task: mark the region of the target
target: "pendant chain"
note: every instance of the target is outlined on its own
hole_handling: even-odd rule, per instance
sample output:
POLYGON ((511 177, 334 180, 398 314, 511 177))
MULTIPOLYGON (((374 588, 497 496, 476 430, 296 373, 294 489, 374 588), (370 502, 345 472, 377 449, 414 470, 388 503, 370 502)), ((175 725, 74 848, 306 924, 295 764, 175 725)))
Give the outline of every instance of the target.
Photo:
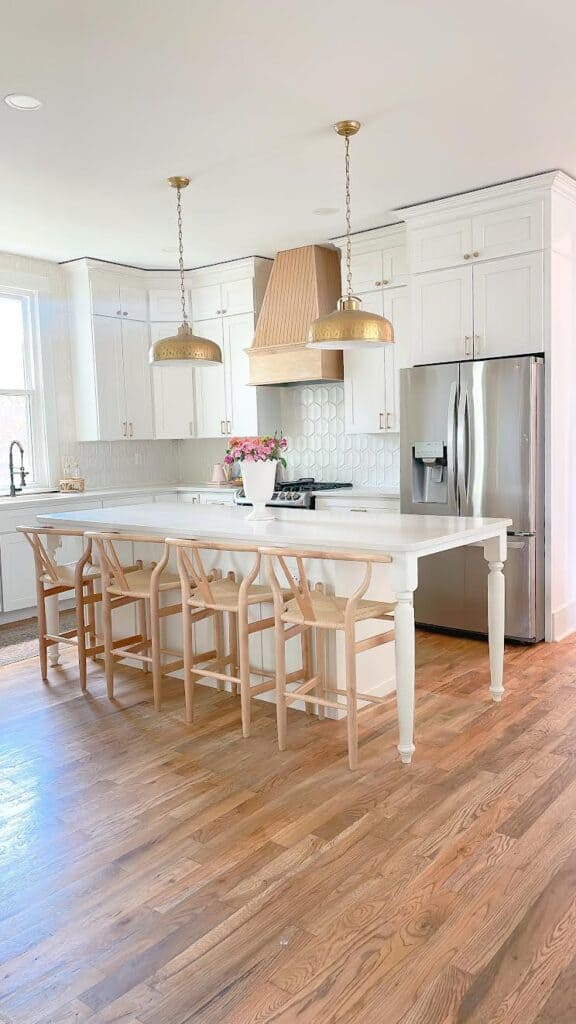
POLYGON ((181 190, 178 186, 177 191, 177 213, 178 231, 179 253, 180 289, 181 293, 182 321, 183 325, 188 325, 186 310, 185 285, 184 278, 183 242, 182 225, 181 190))
POLYGON ((345 135, 345 166, 346 188, 345 201, 346 199, 346 227, 347 231, 346 250, 347 280, 347 292, 348 298, 352 298, 352 281, 351 258, 351 205, 350 182, 350 171, 349 136, 345 135))

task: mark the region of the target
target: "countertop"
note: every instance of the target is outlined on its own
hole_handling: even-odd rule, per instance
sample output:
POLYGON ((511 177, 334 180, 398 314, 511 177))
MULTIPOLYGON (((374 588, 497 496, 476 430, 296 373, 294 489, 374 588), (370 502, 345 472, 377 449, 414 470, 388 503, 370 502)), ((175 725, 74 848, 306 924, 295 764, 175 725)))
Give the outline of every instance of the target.
MULTIPOLYGON (((45 505, 55 503, 108 499, 115 496, 125 496, 154 493, 195 493, 199 492, 220 493, 231 493, 238 488, 234 486, 219 486, 204 482, 196 484, 170 484, 160 483, 134 486, 88 489, 83 492, 63 492, 57 491, 35 492, 25 492, 14 497, 0 497, 0 513, 5 509, 29 508, 34 505, 45 505)), ((399 499, 398 492, 376 488, 349 488, 343 487, 328 491, 322 490, 312 492, 315 496, 325 498, 348 498, 355 500, 399 499)))
POLYGON ((246 509, 241 507, 209 506, 157 502, 153 504, 124 506, 39 515, 40 522, 53 525, 66 523, 97 530, 105 529, 147 532, 162 536, 208 538, 215 541, 346 552, 362 550, 377 553, 400 553, 427 554, 500 536, 505 546, 507 527, 513 523, 508 519, 498 519, 409 515, 379 511, 367 513, 362 520, 362 538, 358 540, 358 519, 348 512, 309 510, 277 510, 275 520, 257 523, 246 518, 246 509))

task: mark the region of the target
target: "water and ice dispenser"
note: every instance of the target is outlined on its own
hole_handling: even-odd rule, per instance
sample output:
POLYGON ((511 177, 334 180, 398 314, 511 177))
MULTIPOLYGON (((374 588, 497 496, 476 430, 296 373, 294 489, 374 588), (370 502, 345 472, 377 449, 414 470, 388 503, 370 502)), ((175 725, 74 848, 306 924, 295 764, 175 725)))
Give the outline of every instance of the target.
POLYGON ((417 503, 448 504, 447 454, 446 445, 441 441, 422 441, 415 443, 412 447, 412 500, 417 503))

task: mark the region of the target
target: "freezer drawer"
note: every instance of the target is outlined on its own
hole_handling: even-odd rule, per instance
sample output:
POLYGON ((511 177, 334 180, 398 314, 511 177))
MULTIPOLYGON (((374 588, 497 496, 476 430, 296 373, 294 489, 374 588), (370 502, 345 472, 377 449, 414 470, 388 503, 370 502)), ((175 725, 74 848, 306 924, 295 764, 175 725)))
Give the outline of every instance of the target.
MULTIPOLYGON (((488 630, 487 605, 487 585, 488 567, 482 545, 472 545, 420 559, 418 588, 414 595, 415 615, 417 625, 451 629, 485 635, 488 630)), ((536 537, 508 537, 508 555, 504 570, 506 585, 505 633, 507 638, 529 642, 544 639, 543 602, 542 552, 536 537)))

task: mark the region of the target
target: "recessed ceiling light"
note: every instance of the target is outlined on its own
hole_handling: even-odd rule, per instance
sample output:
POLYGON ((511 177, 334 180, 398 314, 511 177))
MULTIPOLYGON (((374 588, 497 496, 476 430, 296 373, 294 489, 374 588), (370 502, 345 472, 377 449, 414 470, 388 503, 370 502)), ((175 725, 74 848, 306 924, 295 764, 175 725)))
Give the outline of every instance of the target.
POLYGON ((328 216, 336 214, 339 212, 339 208, 327 207, 318 207, 312 211, 314 215, 323 216, 328 216))
POLYGON ((9 94, 4 97, 5 103, 12 108, 19 110, 34 110, 39 109, 43 105, 42 101, 33 96, 22 94, 9 94))

